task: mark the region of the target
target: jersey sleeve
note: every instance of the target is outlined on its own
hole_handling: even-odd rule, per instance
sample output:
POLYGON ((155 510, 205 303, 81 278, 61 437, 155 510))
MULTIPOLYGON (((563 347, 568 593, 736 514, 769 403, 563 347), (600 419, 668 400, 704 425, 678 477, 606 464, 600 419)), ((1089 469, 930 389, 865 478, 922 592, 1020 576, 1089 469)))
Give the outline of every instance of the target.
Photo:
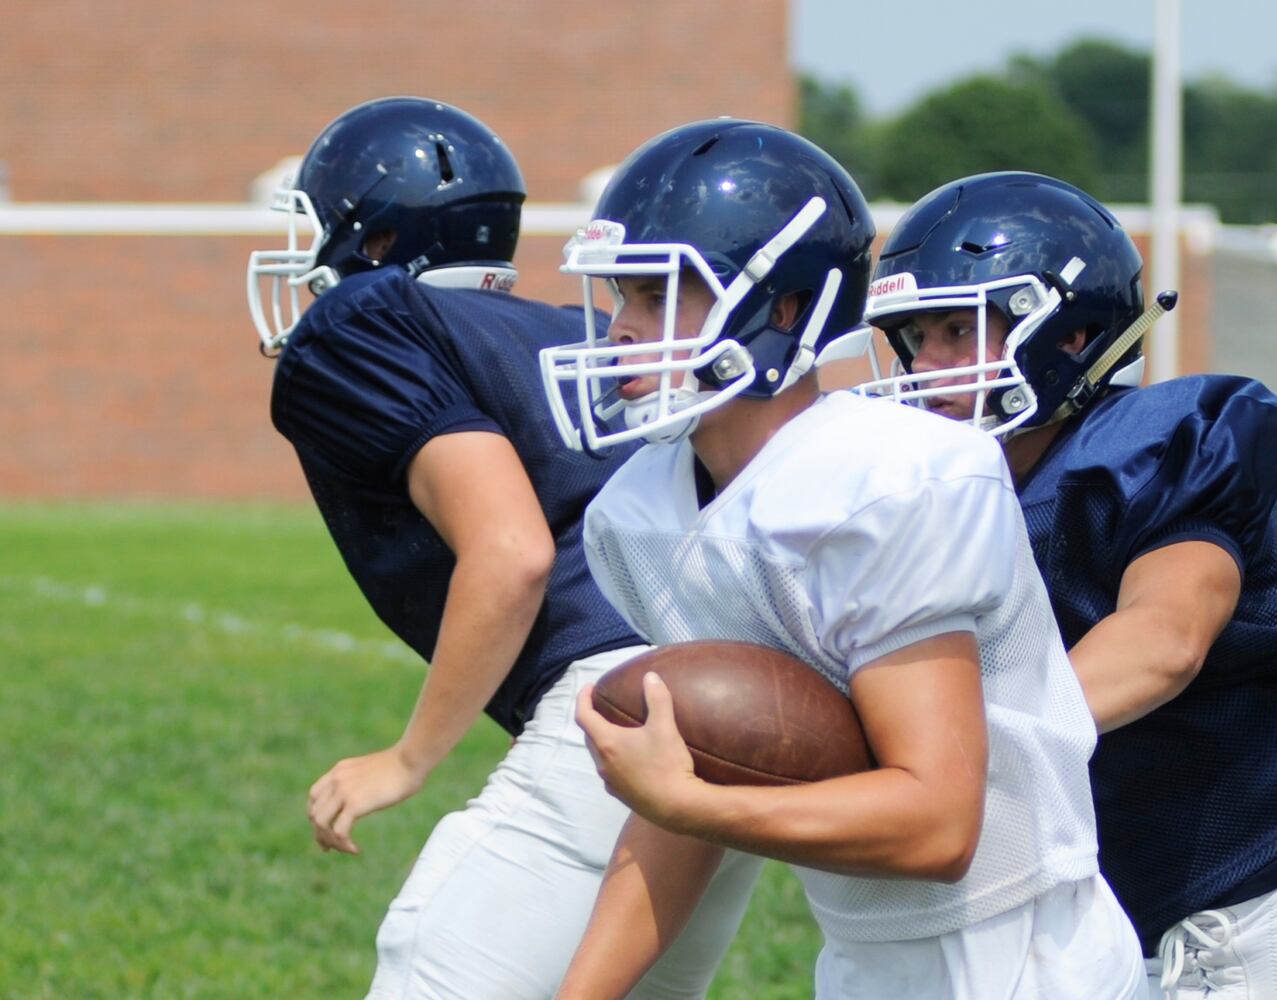
POLYGON ((1202 383, 1200 397, 1170 429, 1162 447, 1143 457, 1151 470, 1142 476, 1137 468, 1117 471, 1117 488, 1127 494, 1114 550, 1123 568, 1143 554, 1177 542, 1197 540, 1213 543, 1230 553, 1241 570, 1260 555, 1277 498, 1277 462, 1268 459, 1277 437, 1277 399, 1258 383, 1229 379, 1202 383))
POLYGON ((439 434, 470 430, 501 431, 497 422, 480 410, 448 357, 436 347, 418 315, 397 306, 387 289, 373 286, 336 308, 325 309, 314 322, 308 336, 281 359, 272 400, 272 412, 277 428, 296 444, 304 443, 352 476, 387 481, 401 480, 408 465, 423 445, 439 434))
POLYGON ((853 670, 898 649, 950 631, 975 631, 977 617, 999 606, 1011 589, 1017 556, 1019 505, 1007 476, 992 468, 988 474, 925 480, 911 490, 886 496, 859 510, 828 535, 813 554, 808 569, 808 592, 814 595, 817 631, 827 652, 853 670))

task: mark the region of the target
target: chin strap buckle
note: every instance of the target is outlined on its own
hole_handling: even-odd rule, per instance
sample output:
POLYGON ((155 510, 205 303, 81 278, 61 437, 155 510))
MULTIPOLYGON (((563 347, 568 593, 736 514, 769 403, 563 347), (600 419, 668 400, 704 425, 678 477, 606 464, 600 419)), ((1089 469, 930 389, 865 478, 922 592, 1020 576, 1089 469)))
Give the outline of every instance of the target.
POLYGON ((1089 403, 1102 379, 1130 348, 1142 338, 1157 319, 1174 308, 1179 297, 1176 291, 1170 290, 1158 294, 1154 303, 1129 326, 1100 357, 1069 391, 1063 402, 1047 422, 1052 423, 1065 418, 1079 411, 1089 403))

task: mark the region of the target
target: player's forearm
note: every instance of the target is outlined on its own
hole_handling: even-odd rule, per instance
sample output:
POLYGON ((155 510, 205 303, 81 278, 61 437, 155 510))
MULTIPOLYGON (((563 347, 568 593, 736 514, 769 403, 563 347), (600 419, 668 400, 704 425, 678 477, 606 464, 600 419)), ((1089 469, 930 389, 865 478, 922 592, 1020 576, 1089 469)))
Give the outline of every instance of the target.
POLYGON ((1241 572, 1230 551, 1207 541, 1193 540, 1171 544, 1143 554, 1126 567, 1121 580, 1114 613, 1099 621, 1070 651, 1070 657, 1101 733, 1131 722, 1179 695, 1197 675, 1213 643, 1232 617, 1240 594, 1241 572))
POLYGON ((968 868, 978 840, 983 812, 983 770, 978 779, 937 788, 898 768, 879 769, 815 784, 774 788, 699 784, 695 798, 676 805, 666 821, 669 828, 728 847, 809 867, 862 876, 897 876, 956 882, 968 868))
POLYGON ((851 695, 878 766, 870 770, 813 784, 778 787, 714 786, 695 781, 671 785, 670 799, 684 801, 687 825, 680 825, 677 810, 673 829, 756 854, 851 875, 898 876, 944 881, 961 879, 969 866, 981 831, 987 778, 988 745, 977 648, 973 634, 958 630, 911 643, 860 667, 850 680, 851 695))
POLYGON ((633 815, 619 838, 584 937, 556 995, 557 1000, 606 1000, 624 997, 684 927, 722 859, 722 849, 708 843, 673 834, 633 815))
POLYGON ((1136 606, 1116 612, 1099 622, 1070 650, 1070 658, 1099 731, 1106 732, 1138 719, 1180 694, 1198 673, 1210 643, 1195 638, 1182 622, 1156 608, 1136 606))
POLYGON ((524 644, 544 598, 548 566, 530 565, 482 556, 472 559, 461 557, 453 572, 434 657, 411 718, 400 742, 400 750, 414 768, 428 774, 453 748, 477 718, 509 672, 524 644))

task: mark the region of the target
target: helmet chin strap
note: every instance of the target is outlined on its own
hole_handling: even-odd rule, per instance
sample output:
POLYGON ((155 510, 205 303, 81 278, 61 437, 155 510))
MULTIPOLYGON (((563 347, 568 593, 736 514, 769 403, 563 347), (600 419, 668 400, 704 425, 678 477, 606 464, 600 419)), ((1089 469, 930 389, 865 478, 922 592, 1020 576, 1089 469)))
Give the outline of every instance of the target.
MULTIPOLYGON (((641 429, 654 422, 659 417, 659 392, 654 392, 626 404, 623 413, 626 426, 632 430, 641 429)), ((644 440, 654 444, 673 444, 682 440, 694 431, 699 422, 700 413, 654 428, 649 434, 643 434, 644 440)), ((680 387, 673 391, 669 410, 671 416, 713 395, 713 392, 698 391, 680 387)))
POLYGON ((1168 290, 1158 294, 1154 303, 1122 333, 1071 388, 1064 401, 1043 425, 1065 419, 1084 408, 1094 395, 1103 378, 1128 350, 1142 338, 1156 321, 1176 306, 1179 294, 1175 290, 1168 290))
POLYGON ((815 345, 823 330, 842 281, 842 272, 832 268, 827 274, 822 290, 812 310, 810 317, 799 339, 795 356, 784 378, 776 391, 778 393, 788 388, 796 382, 817 364, 815 345))

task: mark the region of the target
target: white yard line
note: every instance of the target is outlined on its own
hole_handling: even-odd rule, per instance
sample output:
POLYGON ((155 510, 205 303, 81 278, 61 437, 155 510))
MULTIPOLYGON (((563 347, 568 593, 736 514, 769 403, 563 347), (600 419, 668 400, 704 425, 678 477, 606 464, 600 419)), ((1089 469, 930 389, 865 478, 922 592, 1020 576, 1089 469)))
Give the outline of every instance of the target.
POLYGON ((131 615, 145 615, 234 636, 253 636, 296 642, 326 651, 365 657, 372 656, 420 666, 423 661, 399 641, 363 639, 339 630, 314 628, 295 623, 255 620, 236 613, 207 608, 197 602, 177 603, 152 600, 110 590, 98 584, 74 584, 44 576, 28 577, 0 576, 0 590, 25 593, 46 601, 78 605, 131 615))

